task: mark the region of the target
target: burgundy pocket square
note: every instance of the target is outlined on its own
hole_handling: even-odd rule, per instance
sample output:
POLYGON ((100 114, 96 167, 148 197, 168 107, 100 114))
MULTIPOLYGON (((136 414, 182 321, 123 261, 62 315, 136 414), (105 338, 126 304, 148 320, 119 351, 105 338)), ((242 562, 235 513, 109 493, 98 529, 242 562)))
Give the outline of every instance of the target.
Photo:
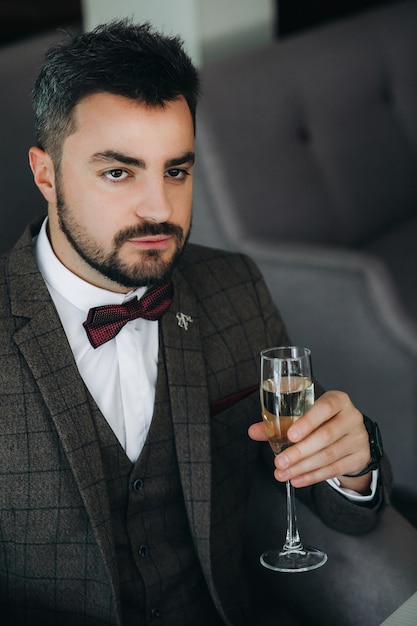
POLYGON ((225 410, 231 406, 236 403, 255 392, 259 390, 259 385, 257 384, 250 387, 232 394, 216 401, 211 404, 211 416, 215 415, 225 410))

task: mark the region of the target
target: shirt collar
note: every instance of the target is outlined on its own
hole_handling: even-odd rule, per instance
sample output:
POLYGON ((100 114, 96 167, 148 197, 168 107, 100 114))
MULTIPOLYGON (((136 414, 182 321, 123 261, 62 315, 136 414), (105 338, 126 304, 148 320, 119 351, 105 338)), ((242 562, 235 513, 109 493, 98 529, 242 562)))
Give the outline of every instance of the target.
POLYGON ((101 306, 111 304, 121 304, 136 295, 140 298, 146 290, 146 287, 141 287, 126 294, 122 294, 103 289, 93 285, 85 281, 73 273, 62 264, 54 253, 48 237, 46 228, 47 222, 47 217, 43 223, 36 241, 36 256, 39 269, 47 285, 53 289, 68 301, 79 309, 88 312, 91 307, 101 306))

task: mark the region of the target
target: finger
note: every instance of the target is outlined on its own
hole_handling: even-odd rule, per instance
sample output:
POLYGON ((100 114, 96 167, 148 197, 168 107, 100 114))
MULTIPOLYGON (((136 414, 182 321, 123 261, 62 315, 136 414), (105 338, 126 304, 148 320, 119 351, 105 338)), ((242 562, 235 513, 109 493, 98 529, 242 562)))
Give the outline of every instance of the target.
POLYGON ((266 430, 263 422, 258 422, 251 425, 248 430, 248 434, 250 438, 256 441, 267 441, 268 439, 266 432, 266 430))
MULTIPOLYGON (((338 391, 329 391, 324 393, 321 397, 317 399, 311 409, 303 416, 299 418, 289 429, 287 434, 289 439, 294 443, 302 440, 307 437, 325 423, 331 420, 342 412, 346 413, 345 417, 346 421, 345 425, 347 430, 351 428, 362 423, 362 417, 359 411, 353 405, 349 397, 346 393, 338 391)), ((323 435, 328 434, 324 430, 323 435)))
POLYGON ((357 463, 358 455, 350 454, 341 458, 336 462, 312 471, 310 471, 292 476, 290 475, 287 479, 283 479, 281 472, 277 472, 276 475, 277 480, 283 482, 288 479, 290 480, 294 487, 303 487, 315 484, 332 478, 339 477, 343 479, 342 482, 345 482, 347 487, 350 480, 351 488, 355 489, 355 479, 344 479, 344 474, 350 472, 350 467, 360 467, 362 468, 368 464, 368 461, 364 464, 357 463))
MULTIPOLYGON (((319 426, 310 431, 310 423, 303 431, 302 439, 288 448, 276 457, 275 462, 278 469, 298 468, 302 468, 306 471, 310 468, 306 466, 306 461, 320 463, 326 465, 333 461, 332 454, 332 446, 339 440, 349 434, 351 427, 340 413, 323 422, 319 421, 319 426)), ((310 419, 306 414, 305 418, 310 419)))
POLYGON ((281 466, 276 467, 275 474, 276 479, 282 482, 286 480, 294 481, 293 485, 302 486, 312 484, 338 476, 348 472, 350 467, 355 466, 359 463, 360 455, 356 453, 351 453, 347 451, 348 447, 343 440, 340 440, 332 446, 326 448, 294 465, 288 466, 282 470, 281 466))
POLYGON ((275 462, 276 467, 275 474, 276 479, 280 481, 291 480, 295 486, 304 486, 346 474, 354 474, 360 471, 369 463, 370 458, 368 437, 365 429, 355 429, 354 431, 337 439, 332 443, 309 455, 299 451, 304 442, 298 444, 276 457, 275 462), (288 458, 296 452, 299 460, 295 462, 288 458))

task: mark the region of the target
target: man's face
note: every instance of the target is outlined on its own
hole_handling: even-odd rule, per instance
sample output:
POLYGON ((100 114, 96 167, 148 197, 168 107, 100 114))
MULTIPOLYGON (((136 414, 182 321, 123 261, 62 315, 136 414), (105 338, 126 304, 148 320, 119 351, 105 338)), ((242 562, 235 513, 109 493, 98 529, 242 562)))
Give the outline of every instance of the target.
POLYGON ((160 281, 169 274, 184 245, 190 230, 192 199, 192 168, 194 157, 194 132, 191 114, 184 98, 168 103, 162 108, 151 108, 123 97, 105 93, 87 96, 75 108, 76 131, 64 140, 61 164, 55 180, 55 202, 49 202, 49 233, 54 250, 61 262, 82 278, 98 286, 115 291, 122 291, 160 281))

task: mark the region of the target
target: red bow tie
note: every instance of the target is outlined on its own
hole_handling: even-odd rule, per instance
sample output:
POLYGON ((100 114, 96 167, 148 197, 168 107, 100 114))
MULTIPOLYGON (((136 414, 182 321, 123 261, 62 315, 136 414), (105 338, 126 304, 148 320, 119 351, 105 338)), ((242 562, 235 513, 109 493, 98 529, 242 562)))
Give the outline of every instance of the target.
POLYGON ((171 304, 173 293, 173 286, 171 280, 167 282, 149 289, 139 301, 136 297, 124 304, 118 305, 109 305, 91 308, 88 314, 87 320, 83 324, 91 345, 95 348, 114 338, 126 323, 139 317, 154 321, 160 319, 171 304))

